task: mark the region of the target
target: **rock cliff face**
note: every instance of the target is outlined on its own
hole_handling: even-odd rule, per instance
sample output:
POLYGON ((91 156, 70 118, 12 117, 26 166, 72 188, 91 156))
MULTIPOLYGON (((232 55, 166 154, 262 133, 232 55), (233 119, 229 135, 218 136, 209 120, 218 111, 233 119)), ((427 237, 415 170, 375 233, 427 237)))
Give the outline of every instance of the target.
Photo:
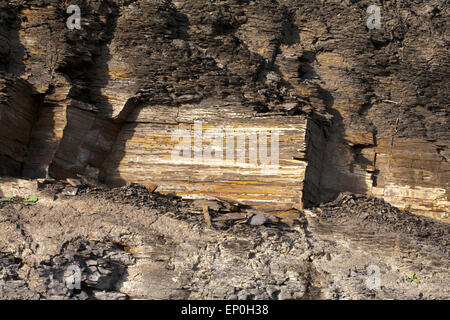
MULTIPOLYGON (((76 1, 13 0, 0 2, 0 174, 35 178, 49 175, 58 178, 75 177, 79 174, 116 185, 136 181, 160 185, 162 190, 202 196, 215 195, 211 188, 197 187, 199 181, 191 179, 188 187, 180 191, 180 179, 171 178, 172 167, 163 168, 155 166, 155 155, 170 137, 174 128, 191 128, 196 120, 208 122, 212 115, 234 128, 247 117, 258 131, 269 118, 268 126, 287 124, 293 117, 301 124, 304 118, 315 127, 310 138, 298 141, 299 148, 279 159, 305 169, 298 181, 289 177, 268 185, 280 194, 297 185, 295 193, 285 205, 297 207, 333 199, 339 192, 347 191, 380 197, 401 208, 448 221, 450 171, 448 162, 449 128, 449 102, 448 7, 444 1, 325 1, 263 0, 193 1, 95 0, 76 1), (366 27, 367 7, 374 4, 381 8, 381 28, 370 30, 366 27), (81 10, 81 29, 67 29, 68 5, 78 5, 81 10), (230 108, 240 114, 235 119, 227 113, 230 108), (159 139, 148 138, 159 133, 159 139)), ((235 199, 255 193, 251 187, 241 190, 238 198, 229 191, 245 180, 245 171, 233 179, 224 174, 220 193, 235 199)), ((191 173, 207 185, 216 182, 203 166, 199 169, 183 168, 181 176, 191 173)), ((257 180, 259 190, 267 189, 266 178, 257 180)), ((264 198, 274 201, 275 197, 263 193, 264 198)), ((299 135, 306 127, 298 125, 299 135)))

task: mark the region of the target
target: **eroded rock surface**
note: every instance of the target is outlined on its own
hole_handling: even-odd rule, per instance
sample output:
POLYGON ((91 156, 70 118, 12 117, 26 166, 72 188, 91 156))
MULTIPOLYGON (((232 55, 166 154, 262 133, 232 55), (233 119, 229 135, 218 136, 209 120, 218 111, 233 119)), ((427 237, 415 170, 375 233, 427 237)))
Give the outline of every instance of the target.
POLYGON ((325 135, 321 161, 309 161, 313 172, 305 178, 313 191, 305 203, 318 203, 335 198, 342 191, 378 196, 399 207, 448 221, 450 169, 448 160, 449 128, 449 101, 448 6, 444 0, 408 1, 398 0, 380 3, 382 28, 370 30, 366 27, 367 9, 375 1, 297 0, 162 1, 128 0, 77 1, 1 0, 0 5, 0 171, 2 175, 67 178, 79 174, 121 185, 142 179, 142 171, 152 160, 147 151, 155 146, 142 139, 149 132, 164 130, 159 119, 172 119, 174 125, 192 124, 199 110, 211 107, 211 112, 220 116, 220 110, 234 106, 250 116, 265 114, 277 115, 277 123, 285 121, 283 115, 309 117, 325 135), (69 30, 66 26, 68 4, 81 6, 82 30, 69 30))
POLYGON ((343 194, 336 201, 311 210, 273 213, 263 225, 251 225, 255 212, 223 202, 207 202, 189 201, 149 192, 145 187, 137 185, 114 189, 78 187, 78 196, 68 196, 65 191, 71 185, 59 183, 39 183, 39 201, 33 205, 24 205, 18 197, 12 202, 0 202, 0 298, 6 299, 303 299, 449 299, 449 230, 447 224, 396 209, 381 200, 362 195, 343 194), (80 269, 80 289, 70 287, 70 272, 75 267, 80 269), (200 208, 209 207, 212 224, 209 229, 206 224, 200 208))

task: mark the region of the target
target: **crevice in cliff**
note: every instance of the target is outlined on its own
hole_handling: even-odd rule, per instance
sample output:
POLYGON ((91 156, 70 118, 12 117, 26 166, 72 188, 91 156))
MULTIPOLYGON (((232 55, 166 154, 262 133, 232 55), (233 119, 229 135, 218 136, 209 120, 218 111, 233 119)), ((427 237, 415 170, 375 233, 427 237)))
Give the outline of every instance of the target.
POLYGON ((96 34, 95 26, 85 26, 79 31, 73 31, 70 35, 69 47, 64 60, 57 68, 58 73, 68 77, 71 84, 71 88, 68 97, 70 102, 66 110, 66 123, 58 147, 50 164, 49 171, 52 176, 58 178, 75 177, 79 174, 83 175, 88 174, 98 179, 98 169, 104 161, 118 132, 119 128, 112 117, 113 109, 108 97, 101 92, 107 86, 109 79, 108 62, 111 58, 108 47, 113 38, 119 13, 119 9, 115 3, 102 3, 98 12, 94 12, 92 7, 83 6, 85 16, 100 14, 104 17, 104 21, 100 22, 103 27, 103 33, 96 34), (82 127, 82 135, 78 134, 82 127))
POLYGON ((27 148, 30 138, 31 131, 35 121, 38 104, 34 96, 36 91, 32 85, 28 82, 19 78, 25 72, 25 65, 23 61, 25 53, 25 49, 20 40, 19 33, 21 21, 19 15, 19 10, 6 4, 1 3, 0 26, 0 40, 2 43, 0 47, 0 158, 0 175, 6 175, 20 177, 22 173, 23 164, 26 158, 27 148))
POLYGON ((1 174, 18 177, 22 176, 24 164, 26 160, 33 127, 36 122, 39 105, 41 100, 39 96, 34 93, 35 89, 26 81, 12 76, 8 76, 0 81, 0 85, 6 93, 0 96, 0 130, 2 133, 0 137, 0 156, 5 160, 0 162, 1 174))

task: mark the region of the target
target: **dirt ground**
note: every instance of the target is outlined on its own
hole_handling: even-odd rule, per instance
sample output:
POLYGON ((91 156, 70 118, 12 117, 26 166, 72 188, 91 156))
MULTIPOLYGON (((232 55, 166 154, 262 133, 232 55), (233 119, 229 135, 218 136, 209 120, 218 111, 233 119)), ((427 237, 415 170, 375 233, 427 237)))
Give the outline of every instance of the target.
POLYGON ((138 185, 112 189, 100 186, 79 185, 75 187, 63 182, 45 181, 36 190, 39 200, 33 204, 24 204, 20 197, 0 203, 0 298, 7 299, 366 299, 449 299, 449 229, 448 224, 399 210, 381 200, 361 195, 341 194, 335 201, 301 211, 294 210, 261 213, 224 199, 210 200, 186 200, 170 195, 163 195, 138 185), (75 266, 80 273, 79 288, 72 288, 68 283, 68 272, 75 266))

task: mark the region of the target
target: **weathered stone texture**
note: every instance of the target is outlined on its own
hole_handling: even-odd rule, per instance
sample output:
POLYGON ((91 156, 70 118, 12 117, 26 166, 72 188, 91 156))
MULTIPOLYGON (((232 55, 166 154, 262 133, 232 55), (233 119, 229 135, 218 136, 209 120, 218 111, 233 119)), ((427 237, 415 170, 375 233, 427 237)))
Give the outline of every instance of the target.
POLYGON ((199 114, 199 105, 211 109, 205 117, 214 114, 221 118, 220 106, 231 104, 241 106, 241 113, 253 118, 254 112, 277 114, 280 124, 292 117, 303 116, 316 125, 307 141, 318 141, 319 148, 309 166, 312 170, 305 179, 308 191, 307 202, 316 203, 334 198, 341 190, 381 196, 397 206, 437 218, 448 219, 450 173, 448 159, 448 143, 450 138, 448 97, 449 87, 448 23, 449 9, 443 1, 393 1, 381 3, 382 29, 368 30, 366 8, 378 1, 288 0, 276 2, 267 0, 126 1, 71 1, 70 4, 79 4, 82 12, 82 30, 68 30, 65 25, 68 2, 29 0, 0 1, 0 69, 2 73, 0 107, 0 130, 7 133, 0 138, 0 167, 3 175, 74 177, 78 174, 125 182, 142 180, 142 169, 131 159, 139 155, 146 164, 153 160, 122 139, 159 130, 158 118, 172 118, 176 122, 192 122, 199 114), (127 169, 125 174, 119 167, 111 169, 112 162, 127 169))
POLYGON ((38 107, 32 96, 32 87, 25 81, 7 77, 0 80, 0 124, 1 130, 0 141, 1 149, 0 153, 1 165, 1 175, 7 175, 20 176, 22 173, 22 165, 25 161, 29 142, 38 107))
MULTIPOLYGON (((134 185, 111 190, 81 186, 77 196, 67 196, 65 190, 71 187, 62 183, 43 183, 33 190, 29 181, 9 180, 10 189, 1 190, 8 196, 19 186, 27 186, 28 190, 38 195, 39 201, 33 205, 23 205, 19 199, 12 203, 0 203, 0 299, 7 299, 292 299, 448 299, 450 295, 447 284, 450 276, 448 251, 449 231, 447 224, 393 208, 380 199, 365 196, 343 195, 336 201, 311 210, 297 211, 266 217, 277 222, 251 223, 257 218, 234 220, 226 218, 229 214, 219 201, 184 200, 149 192, 145 187, 134 185), (71 266, 78 266, 80 273, 80 289, 67 287, 67 272, 71 266), (196 206, 206 204, 211 208, 212 227, 207 227, 202 214, 196 213, 196 206), (380 282, 372 286, 370 268, 379 267, 380 282), (408 276, 413 271, 420 282, 408 281, 408 276)), ((233 208, 233 214, 242 215, 246 213, 233 208)))
POLYGON ((134 181, 144 185, 158 185, 158 192, 173 193, 189 198, 226 198, 259 208, 303 208, 302 196, 309 186, 308 197, 318 194, 318 179, 314 182, 314 177, 320 177, 321 152, 321 133, 313 122, 301 116, 258 116, 245 113, 245 107, 230 105, 211 106, 207 104, 202 106, 183 106, 165 114, 160 112, 158 107, 143 108, 136 117, 137 123, 125 124, 103 169, 106 183, 112 185, 121 185, 127 181, 134 181), (306 175, 311 176, 307 184, 305 180, 306 175), (312 157, 317 161, 307 164, 312 157), (127 150, 126 154, 121 155, 122 150, 127 150), (313 165, 318 165, 312 173, 313 165))

